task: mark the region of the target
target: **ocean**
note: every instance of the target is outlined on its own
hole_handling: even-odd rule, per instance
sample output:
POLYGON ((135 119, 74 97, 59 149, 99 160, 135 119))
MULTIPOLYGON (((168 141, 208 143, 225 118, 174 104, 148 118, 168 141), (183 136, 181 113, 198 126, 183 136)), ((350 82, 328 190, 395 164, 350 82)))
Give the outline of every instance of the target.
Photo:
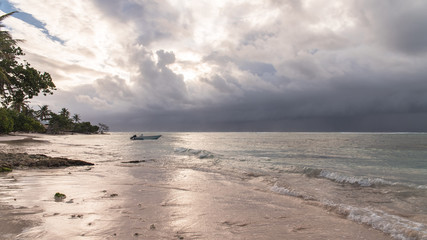
POLYGON ((271 132, 164 132, 159 140, 130 141, 129 137, 137 133, 114 132, 108 135, 63 135, 59 136, 39 135, 38 142, 26 142, 19 144, 0 144, 0 150, 8 152, 27 152, 78 159, 93 162, 97 165, 111 167, 132 165, 131 161, 159 168, 186 168, 240 178, 245 181, 256 178, 268 183, 268 191, 301 199, 308 203, 338 214, 348 219, 381 231, 397 239, 427 239, 427 134, 423 133, 293 133, 271 132))

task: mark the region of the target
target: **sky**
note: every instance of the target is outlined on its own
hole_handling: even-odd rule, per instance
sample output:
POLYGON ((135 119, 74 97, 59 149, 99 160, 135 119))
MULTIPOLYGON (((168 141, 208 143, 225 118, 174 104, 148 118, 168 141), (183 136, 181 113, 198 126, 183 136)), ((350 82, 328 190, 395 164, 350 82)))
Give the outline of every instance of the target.
POLYGON ((1 12, 20 11, 3 21, 14 38, 26 40, 19 44, 26 54, 23 58, 39 71, 50 73, 58 89, 52 96, 31 99, 35 109, 40 105, 47 105, 56 112, 65 107, 73 114, 78 113, 84 121, 109 124, 111 131, 355 131, 427 131, 427 13, 427 1, 423 0, 298 0, 215 0, 92 0, 78 1, 34 0, 0 0, 1 12))

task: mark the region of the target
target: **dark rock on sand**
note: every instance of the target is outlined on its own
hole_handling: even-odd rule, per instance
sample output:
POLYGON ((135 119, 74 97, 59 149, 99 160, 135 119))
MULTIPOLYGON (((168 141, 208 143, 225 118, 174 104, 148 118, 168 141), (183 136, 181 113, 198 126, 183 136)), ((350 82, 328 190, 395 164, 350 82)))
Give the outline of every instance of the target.
POLYGON ((95 164, 84 161, 78 160, 73 160, 65 158, 55 157, 51 157, 41 154, 36 154, 32 155, 25 153, 0 153, 0 169, 8 168, 11 169, 34 168, 51 168, 66 167, 75 166, 93 165, 95 164))
POLYGON ((137 163, 146 162, 146 160, 133 160, 131 161, 126 161, 121 163, 137 163))

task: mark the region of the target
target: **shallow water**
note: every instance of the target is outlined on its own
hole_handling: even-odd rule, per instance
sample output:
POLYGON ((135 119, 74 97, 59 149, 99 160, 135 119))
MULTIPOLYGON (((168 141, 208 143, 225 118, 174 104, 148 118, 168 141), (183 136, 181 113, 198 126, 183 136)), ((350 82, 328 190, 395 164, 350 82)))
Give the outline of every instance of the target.
POLYGON ((0 150, 10 152, 19 152, 38 153, 90 161, 105 170, 90 173, 99 174, 101 179, 110 182, 115 178, 126 178, 126 171, 119 174, 114 173, 114 168, 132 165, 126 161, 140 161, 153 167, 172 169, 188 168, 216 173, 226 176, 238 177, 246 181, 261 176, 269 185, 268 191, 304 199, 316 205, 338 213, 354 221, 362 223, 391 235, 397 239, 427 239, 427 134, 400 133, 396 134, 368 133, 164 133, 158 141, 130 141, 129 137, 135 133, 113 133, 109 135, 94 135, 40 136, 39 142, 24 142, 20 144, 0 144, 0 150))

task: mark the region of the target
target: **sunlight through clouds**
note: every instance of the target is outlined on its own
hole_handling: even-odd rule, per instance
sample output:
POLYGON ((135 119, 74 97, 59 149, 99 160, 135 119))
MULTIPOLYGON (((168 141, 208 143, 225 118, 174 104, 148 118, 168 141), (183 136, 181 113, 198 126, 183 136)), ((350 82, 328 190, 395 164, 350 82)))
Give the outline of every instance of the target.
MULTIPOLYGON (((199 126, 226 128, 245 122, 255 129, 294 129, 292 123, 297 117, 311 119, 319 129, 333 129, 335 119, 344 122, 336 126, 355 127, 350 119, 383 119, 391 114, 424 114, 426 89, 422 83, 426 74, 427 54, 427 31, 422 27, 426 20, 427 2, 416 0, 400 2, 381 0, 376 1, 362 0, 339 1, 289 0, 223 1, 167 0, 163 1, 117 0, 60 1, 8 0, 16 9, 32 16, 38 23, 25 22, 15 17, 4 20, 14 37, 24 39, 21 46, 26 53, 25 58, 36 68, 51 74, 60 92, 50 97, 34 99, 37 104, 62 104, 92 119, 107 118, 117 123, 124 118, 131 118, 145 126, 151 126, 150 121, 160 115, 181 119, 177 126, 184 126, 188 119, 201 122, 199 126), (399 103, 394 99, 399 88, 399 103), (212 123, 209 116, 215 116, 216 124, 212 123)), ((164 129, 173 129, 174 123, 170 122, 164 129)), ((420 128, 416 123, 405 128, 420 128)))

